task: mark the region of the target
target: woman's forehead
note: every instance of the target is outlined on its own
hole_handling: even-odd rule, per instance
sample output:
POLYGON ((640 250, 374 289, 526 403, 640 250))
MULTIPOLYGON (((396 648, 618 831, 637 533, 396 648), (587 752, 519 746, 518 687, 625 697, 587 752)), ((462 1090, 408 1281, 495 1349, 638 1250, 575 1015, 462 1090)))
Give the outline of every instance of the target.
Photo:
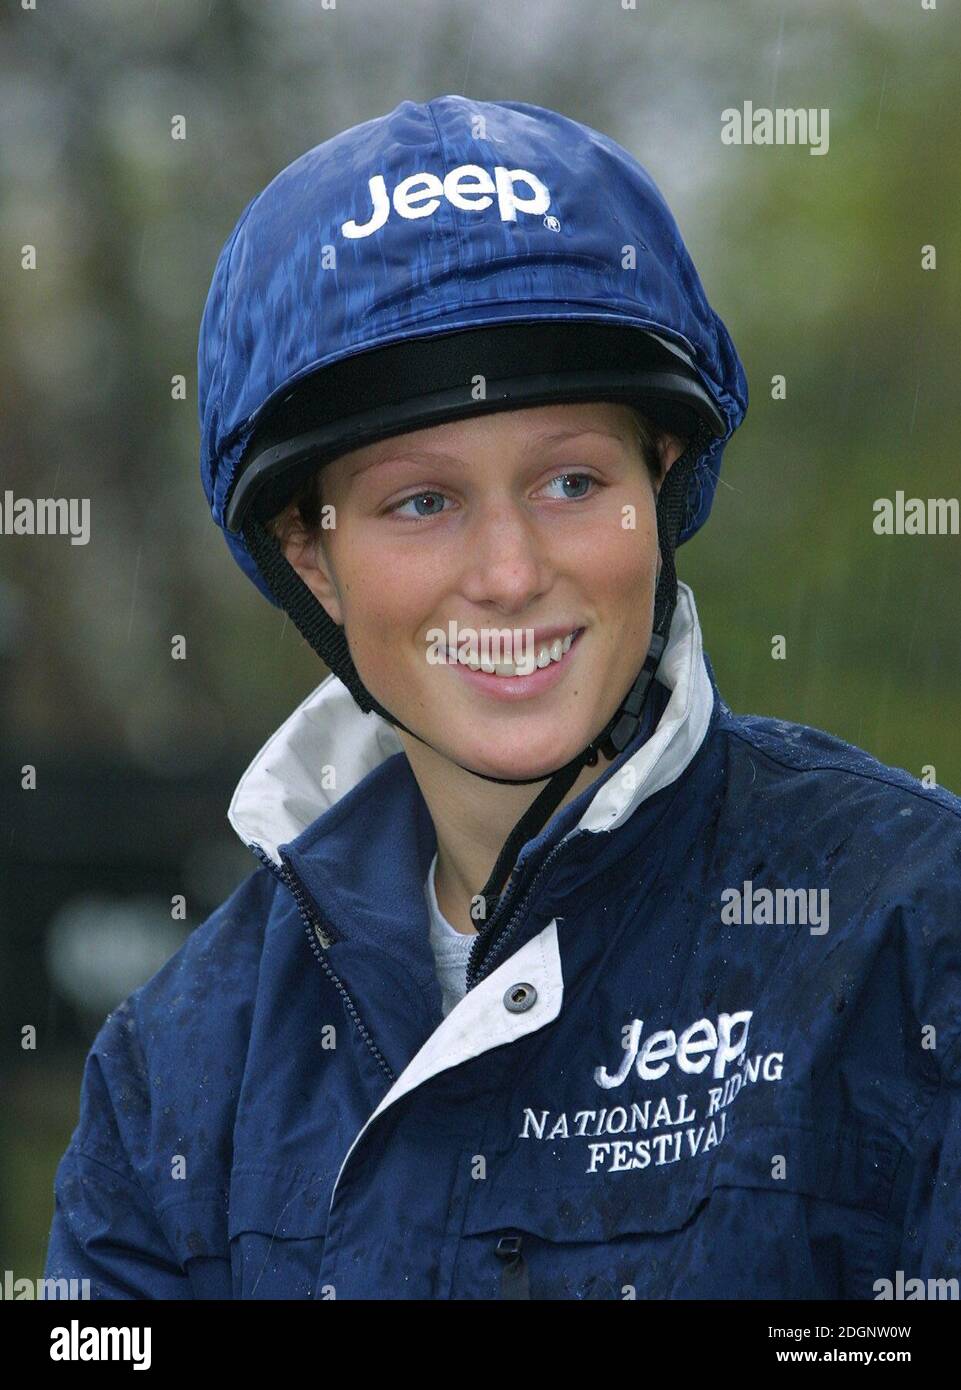
POLYGON ((615 402, 576 402, 489 412, 398 434, 339 456, 334 462, 342 476, 351 478, 389 459, 408 454, 463 456, 494 439, 501 445, 510 445, 521 452, 593 432, 631 443, 636 433, 636 415, 628 405, 615 402))

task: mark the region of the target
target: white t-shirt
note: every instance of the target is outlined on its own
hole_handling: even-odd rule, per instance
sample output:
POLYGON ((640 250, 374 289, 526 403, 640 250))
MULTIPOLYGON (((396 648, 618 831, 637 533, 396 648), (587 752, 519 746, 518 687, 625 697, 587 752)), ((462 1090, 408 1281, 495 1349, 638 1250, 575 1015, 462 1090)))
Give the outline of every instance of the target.
POLYGON ((462 933, 452 926, 442 914, 438 906, 434 882, 437 859, 435 852, 425 886, 430 922, 430 937, 442 998, 442 1012, 445 1017, 466 993, 466 972, 469 955, 476 938, 476 932, 462 933))

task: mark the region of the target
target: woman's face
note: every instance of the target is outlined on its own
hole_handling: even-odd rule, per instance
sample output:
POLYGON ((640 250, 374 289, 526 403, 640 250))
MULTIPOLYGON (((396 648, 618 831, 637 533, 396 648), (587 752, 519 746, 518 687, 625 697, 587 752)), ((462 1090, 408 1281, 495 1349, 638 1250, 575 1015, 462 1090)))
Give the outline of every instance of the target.
MULTIPOLYGON (((336 623, 344 625, 352 658, 365 686, 394 716, 451 760, 490 775, 522 779, 562 765, 583 748, 613 714, 644 661, 651 637, 654 590, 658 569, 654 481, 639 446, 629 408, 612 403, 565 404, 498 412, 409 432, 347 453, 322 469, 322 498, 336 522, 317 537, 287 540, 286 554, 336 623), (487 674, 437 657, 457 650, 498 661, 508 654, 528 675, 487 674), (543 662, 571 632, 578 635, 559 661, 543 662)), ((684 444, 666 436, 661 444, 662 477, 684 444)))

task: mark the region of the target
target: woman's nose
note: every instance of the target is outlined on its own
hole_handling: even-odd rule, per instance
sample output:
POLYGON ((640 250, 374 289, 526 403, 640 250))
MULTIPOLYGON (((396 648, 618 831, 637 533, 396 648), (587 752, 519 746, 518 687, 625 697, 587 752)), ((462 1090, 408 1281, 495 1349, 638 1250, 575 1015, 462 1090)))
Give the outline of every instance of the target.
POLYGON ((478 514, 465 538, 464 569, 461 586, 465 596, 473 602, 492 602, 511 611, 521 609, 535 596, 550 587, 552 569, 546 540, 534 519, 525 515, 520 507, 510 502, 505 502, 478 514))

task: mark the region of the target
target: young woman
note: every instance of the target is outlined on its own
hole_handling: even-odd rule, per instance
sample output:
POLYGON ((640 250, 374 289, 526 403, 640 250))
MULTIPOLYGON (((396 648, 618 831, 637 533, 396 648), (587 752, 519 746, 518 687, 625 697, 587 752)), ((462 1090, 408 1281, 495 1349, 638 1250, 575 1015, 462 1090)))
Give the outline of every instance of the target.
POLYGON ((199 360, 203 477, 212 511, 240 565, 322 656, 331 673, 274 734, 239 782, 228 815, 261 864, 152 980, 108 1017, 87 1059, 79 1123, 59 1169, 47 1277, 89 1277, 94 1297, 391 1299, 876 1298, 961 1275, 961 933, 961 801, 814 728, 730 712, 715 686, 690 588, 676 580, 673 551, 707 519, 723 449, 747 410, 745 377, 727 330, 710 308, 671 213, 645 171, 609 138, 541 107, 449 97, 401 106, 306 153, 249 203, 219 258, 201 329, 199 360))

